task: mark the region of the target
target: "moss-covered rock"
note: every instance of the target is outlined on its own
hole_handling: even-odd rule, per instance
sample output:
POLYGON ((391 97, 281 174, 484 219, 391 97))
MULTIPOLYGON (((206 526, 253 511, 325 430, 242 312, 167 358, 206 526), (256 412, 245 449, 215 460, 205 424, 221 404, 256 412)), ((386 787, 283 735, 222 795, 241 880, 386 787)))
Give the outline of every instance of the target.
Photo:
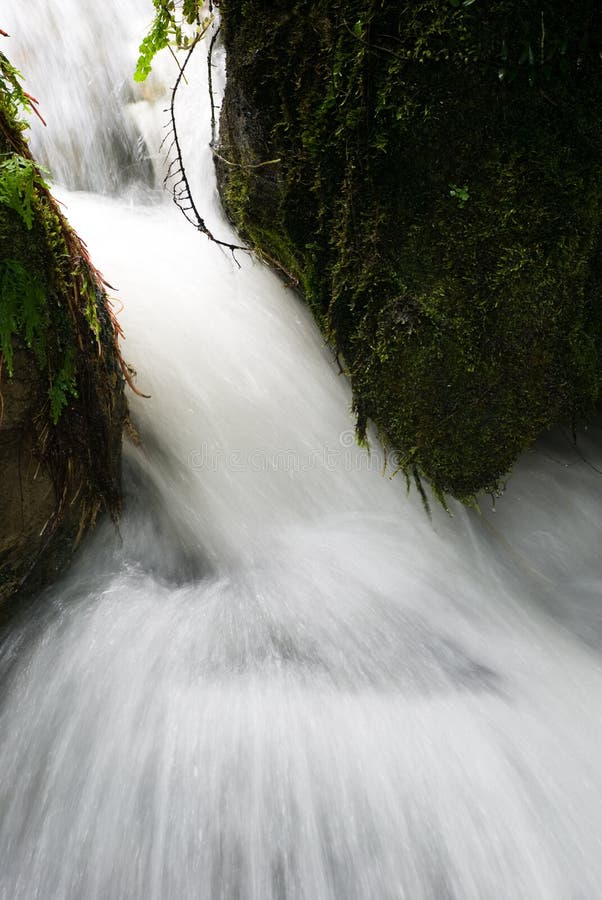
POLYGON ((126 410, 121 359, 101 277, 89 262, 86 250, 59 210, 29 152, 19 114, 24 101, 15 74, 5 57, 0 54, 0 549, 0 618, 17 598, 49 581, 69 560, 81 538, 104 508, 116 518, 120 505, 120 468, 121 436, 126 410))
POLYGON ((371 418, 378 424, 405 471, 428 479, 436 492, 467 499, 480 490, 496 490, 516 458, 542 430, 561 422, 573 425, 587 419, 597 402, 601 378, 600 278, 602 167, 600 12, 594 0, 563 4, 540 2, 459 3, 443 0, 396 4, 376 0, 276 2, 267 11, 242 0, 223 0, 221 5, 229 79, 222 115, 218 175, 226 208, 240 231, 299 280, 322 328, 344 358, 352 383, 360 436, 371 418))

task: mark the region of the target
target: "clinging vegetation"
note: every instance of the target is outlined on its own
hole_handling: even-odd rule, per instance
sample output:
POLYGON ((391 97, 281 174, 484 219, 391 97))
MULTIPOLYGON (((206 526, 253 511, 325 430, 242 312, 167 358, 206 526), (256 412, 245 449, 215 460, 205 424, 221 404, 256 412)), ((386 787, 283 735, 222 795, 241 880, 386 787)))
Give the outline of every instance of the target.
POLYGON ((211 4, 209 4, 209 15, 203 15, 202 10, 205 5, 195 0, 152 0, 155 10, 155 14, 149 29, 142 41, 139 50, 139 56, 134 76, 135 81, 144 81, 150 73, 155 56, 163 49, 187 50, 206 32, 213 19, 211 4))
POLYGON ((117 516, 120 504, 119 470, 120 438, 124 415, 123 376, 129 377, 117 346, 118 329, 110 310, 101 274, 91 265, 86 248, 66 221, 30 151, 26 138, 26 113, 36 112, 36 101, 23 88, 17 71, 0 51, 0 428, 8 421, 9 432, 3 431, 1 460, 9 479, 21 478, 22 508, 6 511, 0 534, 0 601, 11 594, 39 564, 57 568, 59 558, 52 553, 54 535, 62 543, 65 560, 78 537, 92 525, 102 507, 117 516), (39 523, 35 532, 36 510, 28 507, 28 496, 35 496, 47 520, 39 523), (7 398, 17 398, 14 410, 7 398), (47 498, 49 482, 52 501, 47 498))
POLYGON ((0 54, 0 246, 0 346, 9 376, 13 374, 13 340, 19 337, 34 353, 39 366, 48 376, 51 421, 56 425, 69 397, 77 397, 74 347, 82 344, 81 325, 73 302, 49 302, 48 289, 51 284, 58 297, 74 297, 87 324, 97 342, 100 336, 97 303, 103 302, 99 279, 90 278, 90 265, 84 248, 60 214, 39 168, 31 156, 24 135, 27 125, 23 115, 27 111, 35 111, 36 100, 22 88, 18 73, 5 56, 0 54))

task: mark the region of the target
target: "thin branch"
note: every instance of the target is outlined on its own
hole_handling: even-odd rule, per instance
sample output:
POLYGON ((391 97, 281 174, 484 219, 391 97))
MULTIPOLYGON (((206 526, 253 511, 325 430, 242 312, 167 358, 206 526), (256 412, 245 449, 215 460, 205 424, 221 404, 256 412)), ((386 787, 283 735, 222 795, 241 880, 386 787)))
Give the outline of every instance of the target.
POLYGON ((213 149, 216 139, 216 126, 215 105, 213 88, 212 67, 212 59, 214 47, 221 30, 221 24, 215 31, 211 39, 207 56, 208 76, 208 88, 210 100, 211 112, 211 146, 213 149))
MULTIPOLYGON (((171 45, 167 45, 170 53, 178 68, 180 69, 180 64, 178 59, 171 45)), ((188 83, 185 78, 184 79, 185 82, 188 83)))
POLYGON ((30 102, 30 107, 33 112, 42 123, 47 128, 47 123, 40 113, 38 108, 39 102, 34 96, 27 92, 28 91, 23 90, 23 94, 30 102))
POLYGON ((214 147, 211 147, 213 155, 222 162, 230 167, 233 167, 245 169, 254 169, 277 164, 281 162, 281 158, 277 158, 270 160, 254 164, 248 163, 237 163, 229 160, 220 155, 214 147))
POLYGON ((164 185, 172 178, 179 176, 178 180, 172 186, 173 199, 175 203, 189 221, 196 229, 204 234, 214 243, 231 251, 238 250, 250 252, 249 248, 218 239, 212 234, 198 210, 193 197, 183 159, 183 154, 176 122, 175 109, 176 97, 181 83, 185 78, 185 71, 195 49, 206 32, 202 31, 193 41, 182 64, 179 68, 179 72, 172 89, 169 110, 177 170, 173 175, 169 171, 164 180, 164 185))

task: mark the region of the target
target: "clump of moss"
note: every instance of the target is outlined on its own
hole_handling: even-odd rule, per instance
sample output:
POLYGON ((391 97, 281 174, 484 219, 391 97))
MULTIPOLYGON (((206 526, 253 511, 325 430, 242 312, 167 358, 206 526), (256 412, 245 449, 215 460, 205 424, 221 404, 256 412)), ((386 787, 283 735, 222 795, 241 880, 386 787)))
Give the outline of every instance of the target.
POLYGON ((372 418, 386 436, 403 470, 430 482, 436 493, 469 500, 480 490, 498 491, 515 458, 545 429, 559 423, 580 424, 592 414, 601 384, 601 328, 599 298, 602 174, 602 125, 597 114, 602 99, 600 11, 591 0, 569 4, 504 2, 466 5, 432 0, 400 5, 375 0, 279 2, 259 17, 253 3, 225 0, 221 5, 228 59, 228 83, 222 122, 220 180, 227 211, 245 236, 298 277, 322 328, 343 356, 352 382, 360 438, 372 418), (257 163, 274 158, 278 164, 257 168, 257 163))

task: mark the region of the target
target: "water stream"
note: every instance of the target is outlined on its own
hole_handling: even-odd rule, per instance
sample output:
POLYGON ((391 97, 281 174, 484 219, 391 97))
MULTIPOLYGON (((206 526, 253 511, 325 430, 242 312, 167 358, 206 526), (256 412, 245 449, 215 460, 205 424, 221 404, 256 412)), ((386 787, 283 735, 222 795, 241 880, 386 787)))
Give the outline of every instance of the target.
MULTIPOLYGON (((139 385, 152 399, 129 398, 142 445, 125 444, 126 507, 119 534, 106 522, 88 542, 68 574, 3 634, 0 646, 0 899, 5 900, 476 900, 593 900, 602 897, 602 613, 599 588, 602 484, 599 422, 579 438, 579 454, 562 431, 548 436, 521 460, 495 510, 485 498, 481 516, 452 504, 452 516, 435 507, 431 522, 400 479, 385 476, 377 443, 371 455, 354 445, 349 391, 303 304, 275 275, 253 259, 234 260, 189 227, 155 186, 168 61, 142 92, 128 81, 149 12, 143 0, 65 0, 61 3, 0 1, 0 25, 12 34, 7 51, 28 75, 27 88, 39 97, 48 128, 32 127, 33 147, 54 173, 70 219, 89 245, 94 260, 124 300, 125 356, 136 365, 139 385)), ((232 234, 217 201, 212 171, 204 60, 199 56, 181 107, 190 172, 208 224, 223 237, 232 234)))

